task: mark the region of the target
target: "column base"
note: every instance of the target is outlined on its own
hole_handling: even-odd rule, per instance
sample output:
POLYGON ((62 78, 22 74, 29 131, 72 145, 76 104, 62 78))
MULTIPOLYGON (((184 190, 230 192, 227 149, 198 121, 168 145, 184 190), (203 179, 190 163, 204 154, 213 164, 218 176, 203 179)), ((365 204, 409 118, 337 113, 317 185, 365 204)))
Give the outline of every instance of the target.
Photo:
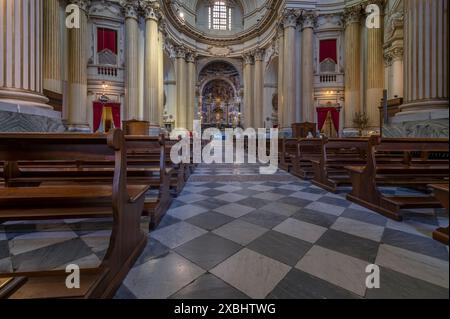
POLYGON ((354 128, 344 128, 342 133, 342 137, 346 138, 355 137, 359 137, 361 135, 359 130, 354 128))
POLYGON ((53 110, 50 106, 46 105, 44 108, 39 104, 24 103, 20 101, 4 100, 0 100, 0 132, 64 132, 65 128, 61 119, 61 113, 53 110))
POLYGON ((65 123, 65 125, 67 132, 74 133, 92 133, 91 129, 88 124, 71 124, 65 123))

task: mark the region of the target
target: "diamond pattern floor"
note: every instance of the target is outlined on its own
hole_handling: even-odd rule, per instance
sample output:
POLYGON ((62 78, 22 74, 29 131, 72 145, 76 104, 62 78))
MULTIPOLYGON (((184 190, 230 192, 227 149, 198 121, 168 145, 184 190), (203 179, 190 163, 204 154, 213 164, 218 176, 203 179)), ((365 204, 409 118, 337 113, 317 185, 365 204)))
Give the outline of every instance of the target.
MULTIPOLYGON (((346 200, 346 192, 332 194, 281 171, 270 176, 259 175, 256 165, 200 165, 155 232, 150 233, 147 247, 117 293, 116 298, 228 298, 232 299, 251 298, 449 298, 449 252, 447 247, 431 239, 431 233, 439 225, 448 223, 448 217, 440 210, 422 210, 405 212, 405 221, 401 223, 390 220, 346 200), (379 264, 381 271, 381 289, 366 289, 366 266, 373 263, 379 264)), ((94 224, 80 219, 62 222, 21 222, 0 225, 0 272, 33 269, 41 267, 59 268, 69 261, 91 266, 99 263, 108 245, 110 221, 101 219, 94 224)), ((402 189, 386 189, 391 193, 410 191, 402 189)))

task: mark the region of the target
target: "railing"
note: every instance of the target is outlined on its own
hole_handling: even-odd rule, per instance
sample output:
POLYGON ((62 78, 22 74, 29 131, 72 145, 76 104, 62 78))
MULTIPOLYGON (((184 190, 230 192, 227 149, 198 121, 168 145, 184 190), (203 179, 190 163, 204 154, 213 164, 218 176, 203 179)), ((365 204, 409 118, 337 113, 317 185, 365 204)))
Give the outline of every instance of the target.
POLYGON ((327 74, 325 75, 320 75, 320 83, 328 83, 333 82, 333 83, 337 82, 337 75, 333 74, 327 74))
POLYGON ((321 74, 316 74, 314 77, 314 84, 316 88, 328 88, 339 87, 344 86, 344 74, 340 73, 319 73, 321 74))
POLYGON ((108 65, 89 65, 88 68, 88 75, 89 79, 95 80, 108 81, 123 81, 124 79, 124 69, 120 67, 108 65))
POLYGON ((98 66, 97 69, 97 74, 99 75, 106 76, 117 77, 118 75, 118 71, 117 67, 102 66, 98 66))

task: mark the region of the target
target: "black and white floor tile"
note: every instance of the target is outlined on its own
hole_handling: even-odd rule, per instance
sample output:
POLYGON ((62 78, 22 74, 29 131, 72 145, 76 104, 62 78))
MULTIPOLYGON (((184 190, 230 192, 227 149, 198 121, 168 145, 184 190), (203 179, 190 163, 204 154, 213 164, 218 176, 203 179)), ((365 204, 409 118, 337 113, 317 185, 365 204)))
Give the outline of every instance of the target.
MULTIPOLYGON (((150 234, 147 246, 117 293, 116 298, 196 298, 238 299, 253 298, 449 298, 449 248, 431 239, 431 233, 439 225, 448 225, 448 218, 442 210, 414 210, 405 212, 405 222, 398 223, 346 200, 346 189, 338 194, 332 194, 281 171, 271 176, 260 175, 256 165, 200 165, 157 229, 150 234), (366 289, 366 266, 374 263, 381 267, 381 287, 377 289, 366 289)), ((69 220, 62 222, 19 222, 0 225, 0 272, 46 268, 60 268, 69 262, 88 267, 100 264, 109 242, 110 221, 69 220)), ((391 194, 412 192, 404 189, 384 189, 391 194)))

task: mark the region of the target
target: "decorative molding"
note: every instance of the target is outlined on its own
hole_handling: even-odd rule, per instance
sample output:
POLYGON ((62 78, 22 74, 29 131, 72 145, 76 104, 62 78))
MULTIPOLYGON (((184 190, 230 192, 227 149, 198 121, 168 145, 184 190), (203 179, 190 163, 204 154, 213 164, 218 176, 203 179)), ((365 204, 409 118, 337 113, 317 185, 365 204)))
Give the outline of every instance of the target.
POLYGON ((230 55, 233 52, 231 48, 229 47, 211 46, 209 46, 207 50, 210 54, 214 56, 218 56, 222 57, 230 55))
POLYGON ((254 64, 254 55, 253 57, 252 53, 244 53, 243 56, 243 60, 245 65, 250 65, 254 64))
POLYGON ((298 24, 298 20, 301 15, 302 11, 297 9, 285 9, 283 12, 281 19, 284 28, 296 28, 298 24))
POLYGON ((304 12, 301 17, 301 26, 302 30, 308 28, 312 28, 314 29, 316 27, 318 19, 317 13, 314 11, 306 11, 308 12, 304 12))
POLYGON ((263 61, 264 59, 265 54, 265 50, 260 48, 259 48, 257 49, 253 52, 253 53, 255 61, 263 61))
POLYGON ((91 4, 91 0, 69 0, 69 3, 77 5, 80 9, 87 13, 91 4))
POLYGON ((121 0, 120 4, 122 8, 123 13, 125 17, 126 18, 130 18, 138 20, 139 16, 139 11, 138 13, 139 8, 139 4, 134 1, 130 0, 121 0))
POLYGON ((363 10, 361 5, 355 5, 357 6, 349 7, 344 9, 343 18, 345 27, 346 27, 351 24, 357 23, 359 24, 361 20, 363 14, 363 10))
POLYGON ((156 0, 140 0, 140 5, 143 11, 145 19, 149 19, 153 20, 158 21, 161 16, 160 7, 160 3, 156 0))

